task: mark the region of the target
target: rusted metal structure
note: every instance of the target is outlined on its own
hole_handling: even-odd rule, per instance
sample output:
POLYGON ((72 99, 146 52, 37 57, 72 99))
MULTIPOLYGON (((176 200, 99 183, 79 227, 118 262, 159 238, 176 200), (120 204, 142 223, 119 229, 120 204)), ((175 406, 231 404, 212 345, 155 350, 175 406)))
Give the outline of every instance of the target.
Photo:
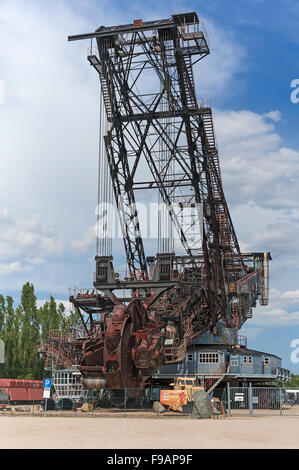
POLYGON ((45 362, 44 367, 47 369, 56 369, 68 367, 69 368, 80 363, 81 359, 82 346, 81 346, 84 335, 82 329, 80 329, 75 325, 71 327, 71 328, 69 333, 63 333, 59 330, 50 330, 48 336, 47 341, 38 345, 37 352, 45 355, 45 362))
MULTIPOLYGON (((80 341, 82 348, 79 368, 86 388, 141 389, 160 366, 180 363, 185 359, 187 348, 201 335, 208 332, 213 336, 229 331, 237 338, 238 330, 251 315, 258 298, 261 305, 268 305, 268 263, 271 258, 270 253, 241 253, 223 190, 210 102, 198 99, 195 91, 194 66, 210 53, 209 40, 196 12, 173 15, 169 19, 146 22, 137 20, 132 24, 109 27, 102 26, 93 33, 68 37, 70 41, 89 39, 91 43, 87 59, 98 75, 101 87, 101 105, 99 203, 105 204, 113 198, 118 210, 129 275, 122 279, 114 272, 111 237, 104 233, 97 241, 96 270, 93 290, 72 294, 69 299, 80 312, 85 331, 85 338, 80 341), (165 209, 159 216, 158 253, 146 255, 137 206, 138 194, 150 199, 154 193, 165 209), (174 231, 182 248, 174 250, 174 231)), ((106 223, 112 223, 107 212, 106 223)))
MULTIPOLYGON (((0 392, 3 394, 7 394, 8 403, 13 404, 23 404, 39 402, 43 401, 43 382, 36 380, 10 379, 6 378, 2 378, 0 381, 0 392)), ((5 408, 2 403, 1 408, 5 408)))
POLYGON ((74 403, 83 401, 86 397, 87 393, 82 384, 81 375, 77 368, 80 363, 82 355, 82 342, 84 339, 84 329, 82 325, 72 325, 68 333, 63 333, 59 330, 50 330, 46 341, 37 346, 37 352, 45 357, 44 369, 51 371, 52 379, 55 390, 55 397, 57 402, 66 398, 72 400, 74 403))

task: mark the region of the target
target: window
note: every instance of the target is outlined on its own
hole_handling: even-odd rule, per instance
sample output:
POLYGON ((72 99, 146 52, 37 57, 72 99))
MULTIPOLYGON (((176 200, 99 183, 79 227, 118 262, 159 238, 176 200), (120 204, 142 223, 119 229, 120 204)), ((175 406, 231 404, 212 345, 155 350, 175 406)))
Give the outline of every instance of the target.
POLYGON ((218 363, 219 361, 219 354, 217 353, 199 353, 199 363, 218 363))
POLYGON ((251 365, 252 363, 252 356, 243 356, 243 364, 247 364, 251 365))
POLYGON ((269 365, 270 363, 270 358, 268 357, 264 357, 264 363, 265 365, 269 365))
POLYGON ((193 385, 193 381, 191 380, 186 380, 186 385, 193 385))
POLYGON ((193 361, 193 354, 191 353, 189 354, 188 355, 188 361, 193 361))
POLYGON ((239 364, 239 363, 238 359, 231 359, 230 364, 231 362, 231 366, 238 366, 239 364))

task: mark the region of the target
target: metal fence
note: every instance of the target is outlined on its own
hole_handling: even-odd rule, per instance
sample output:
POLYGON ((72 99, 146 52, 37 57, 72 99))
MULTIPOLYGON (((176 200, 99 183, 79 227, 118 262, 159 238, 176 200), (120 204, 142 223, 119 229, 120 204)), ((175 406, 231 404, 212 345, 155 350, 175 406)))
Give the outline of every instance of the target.
POLYGON ((230 387, 228 383, 225 399, 225 404, 228 416, 241 415, 257 416, 258 415, 278 415, 285 416, 290 415, 299 416, 299 388, 291 391, 281 387, 230 387))
MULTIPOLYGON (((20 415, 49 416, 117 417, 180 418, 192 418, 195 405, 192 395, 186 399, 186 391, 181 391, 182 400, 181 405, 175 410, 166 405, 160 406, 160 387, 154 387, 141 391, 137 389, 88 389, 88 394, 79 401, 75 401, 68 398, 36 400, 34 394, 31 401, 22 402, 10 401, 8 395, 0 392, 0 416, 11 416, 20 415)), ((212 400, 213 406, 213 418, 217 417, 245 415, 250 416, 264 415, 299 416, 299 389, 286 390, 285 388, 273 387, 232 387, 228 384, 226 388, 215 390, 212 400)))
MULTIPOLYGON (((154 418, 193 418, 194 401, 192 394, 182 390, 179 394, 182 401, 178 403, 178 409, 175 410, 167 405, 161 406, 160 399, 160 387, 152 387, 141 391, 138 389, 89 389, 87 396, 83 397, 81 401, 75 401, 68 398, 56 399, 51 398, 40 401, 35 401, 34 399, 30 402, 21 402, 17 403, 9 400, 8 395, 0 394, 0 416, 8 416, 25 415, 44 416, 103 417, 131 417, 154 418)), ((224 406, 220 407, 213 403, 213 417, 223 416, 225 411, 224 406)))

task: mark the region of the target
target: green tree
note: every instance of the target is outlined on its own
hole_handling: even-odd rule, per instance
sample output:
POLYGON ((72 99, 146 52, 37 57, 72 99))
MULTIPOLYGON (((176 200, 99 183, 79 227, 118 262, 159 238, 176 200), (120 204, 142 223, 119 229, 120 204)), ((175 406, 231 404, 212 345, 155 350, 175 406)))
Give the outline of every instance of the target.
POLYGON ((22 291, 21 302, 22 323, 21 334, 21 343, 23 355, 23 376, 27 379, 35 379, 40 378, 40 374, 43 360, 39 356, 37 353, 37 347, 40 342, 40 316, 36 304, 36 297, 34 293, 34 286, 27 282, 23 287, 22 291))
POLYGON ((67 314, 61 302, 58 306, 53 296, 42 307, 37 308, 34 286, 28 282, 22 287, 21 304, 14 308, 12 297, 4 297, 0 294, 0 338, 5 342, 5 364, 0 364, 0 377, 14 378, 19 379, 35 379, 39 380, 47 376, 47 371, 44 370, 44 357, 38 353, 38 347, 42 342, 47 343, 50 330, 59 330, 63 333, 69 333, 70 325, 81 323, 80 315, 77 309, 67 314))
POLYGON ((80 315, 78 309, 76 308, 69 313, 70 314, 65 314, 65 308, 63 304, 59 304, 59 308, 62 313, 61 314, 61 324, 60 328, 62 332, 66 334, 69 333, 69 332, 71 325, 76 324, 80 324, 82 323, 80 315))
POLYGON ((10 377, 15 378, 15 368, 16 352, 16 348, 18 348, 18 337, 15 331, 15 324, 14 320, 15 312, 13 306, 13 300, 10 296, 6 298, 5 319, 5 373, 6 377, 10 377))
MULTIPOLYGON (((4 341, 5 344, 5 316, 6 312, 5 307, 5 300, 3 296, 1 294, 0 297, 0 340, 4 341)), ((5 364, 0 364, 0 375, 1 377, 5 377, 5 364)))
POLYGON ((11 378, 23 378, 23 369, 22 371, 23 363, 23 355, 21 345, 21 338, 22 316, 22 310, 19 305, 15 310, 13 317, 13 323, 14 345, 14 367, 13 371, 14 377, 11 378))
POLYGON ((6 313, 5 300, 3 296, 1 294, 0 297, 0 339, 2 339, 5 333, 5 317, 6 313))
POLYGON ((5 301, 3 296, 0 296, 0 306, 1 328, 1 338, 4 342, 5 346, 5 363, 0 366, 1 377, 18 378, 22 371, 20 337, 20 309, 14 310, 12 297, 6 297, 5 301))
POLYGON ((288 387, 286 388, 293 387, 299 387, 299 375, 291 374, 291 379, 283 385, 285 386, 283 387, 288 387))

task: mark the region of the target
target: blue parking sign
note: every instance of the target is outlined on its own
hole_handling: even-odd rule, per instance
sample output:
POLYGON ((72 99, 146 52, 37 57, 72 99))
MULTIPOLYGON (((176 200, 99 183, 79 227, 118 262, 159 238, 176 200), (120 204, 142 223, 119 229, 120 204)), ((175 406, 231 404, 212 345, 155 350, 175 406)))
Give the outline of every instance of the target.
POLYGON ((46 388, 51 388, 52 380, 53 379, 44 379, 43 382, 43 387, 46 388))

